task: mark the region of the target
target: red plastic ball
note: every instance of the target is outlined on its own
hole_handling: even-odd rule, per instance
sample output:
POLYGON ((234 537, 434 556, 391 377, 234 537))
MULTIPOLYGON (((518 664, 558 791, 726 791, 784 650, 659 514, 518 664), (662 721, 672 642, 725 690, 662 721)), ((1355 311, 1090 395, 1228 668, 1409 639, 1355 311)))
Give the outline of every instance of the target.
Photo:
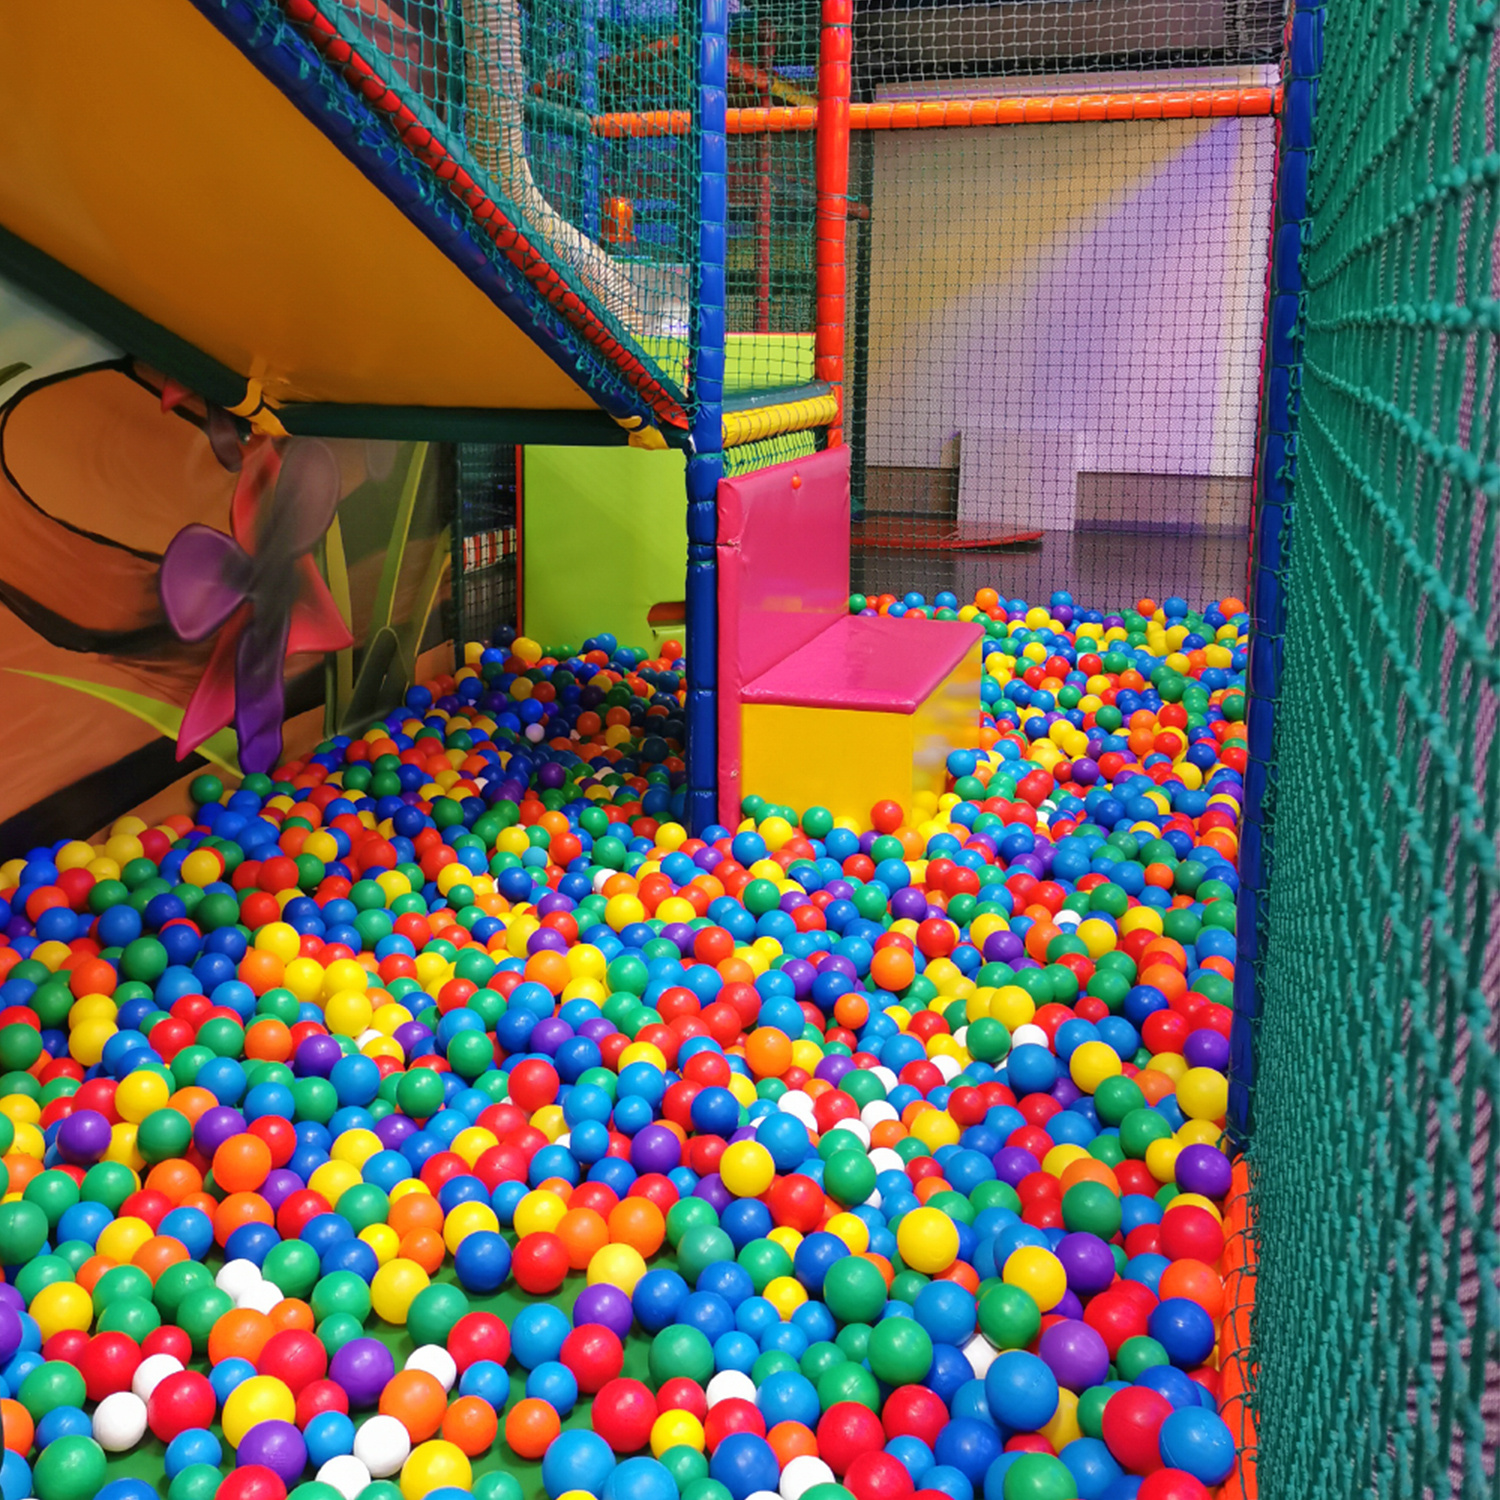
POLYGON ((258 1373, 280 1379, 295 1396, 311 1383, 327 1375, 328 1361, 327 1352, 315 1335, 305 1330, 286 1329, 275 1333, 263 1346, 257 1366, 258 1373))
POLYGON ((950 1419, 946 1405, 937 1393, 924 1386, 908 1385, 895 1389, 887 1399, 882 1411, 883 1432, 888 1440, 901 1436, 914 1436, 930 1447, 934 1447, 938 1436, 950 1419))
POLYGON ((615 1378, 606 1383, 597 1391, 592 1408, 592 1426, 617 1454, 630 1454, 644 1448, 649 1440, 651 1429, 659 1413, 657 1400, 643 1383, 629 1378, 615 1378))
POLYGON ((1135 1500, 1212 1500, 1212 1492, 1196 1477, 1182 1470, 1162 1468, 1144 1478, 1135 1500))
POLYGON ((885 1441, 881 1420, 865 1406, 854 1402, 839 1402, 829 1407, 820 1418, 816 1431, 819 1454, 841 1478, 861 1454, 881 1451, 885 1441))
POLYGON ((1116 1392, 1105 1405, 1102 1421, 1102 1437, 1112 1456, 1129 1472, 1147 1476, 1163 1466, 1159 1451, 1159 1434, 1162 1425, 1173 1410, 1171 1403, 1159 1393, 1147 1387, 1133 1386, 1116 1392))
POLYGON ((1211 1266, 1216 1264, 1223 1253, 1225 1238, 1220 1222, 1204 1208, 1189 1204, 1173 1209, 1164 1215, 1159 1226, 1161 1252, 1170 1259, 1195 1259, 1211 1266))
MULTIPOLYGON (((84 1376, 88 1398, 98 1403, 108 1395, 128 1390, 134 1374, 144 1357, 140 1346, 126 1334, 119 1332, 103 1332, 88 1340, 80 1356, 73 1362, 84 1376)), ((48 1359, 65 1357, 48 1353, 48 1359)))
POLYGON ((561 1085, 559 1076, 552 1064, 536 1059, 529 1059, 516 1065, 509 1074, 509 1097, 521 1108, 530 1113, 553 1103, 557 1098, 561 1085))
POLYGON ((447 1348, 461 1374, 476 1362, 487 1360, 504 1365, 509 1358, 511 1350, 511 1340, 507 1326, 499 1317, 491 1313, 475 1311, 465 1315, 456 1322, 448 1335, 447 1348))
POLYGON ((844 1486, 859 1500, 902 1500, 914 1492, 914 1483, 906 1467, 887 1452, 861 1454, 849 1467, 844 1478, 844 1486))
POLYGON ((183 1370, 169 1375, 159 1382, 147 1400, 147 1418, 151 1433, 164 1442, 169 1442, 184 1431, 209 1427, 217 1410, 214 1392, 206 1376, 194 1371, 183 1370))
POLYGON ((539 1231, 524 1235, 516 1245, 513 1256, 512 1271, 517 1284, 525 1291, 534 1295, 545 1295, 554 1292, 562 1285, 570 1268, 568 1255, 561 1239, 554 1233, 539 1231))
POLYGON ((696 1382, 686 1377, 675 1377, 664 1383, 657 1392, 657 1404, 660 1412, 676 1410, 687 1411, 703 1422, 708 1412, 706 1393, 696 1382))
POLYGON ((752 1401, 739 1398, 729 1398, 718 1402, 709 1410, 705 1426, 705 1443, 711 1455, 725 1439, 736 1434, 747 1433, 764 1438, 767 1430, 763 1415, 752 1401))
POLYGON ((286 1500, 286 1487, 278 1475, 268 1467, 260 1465, 248 1465, 232 1470, 216 1490, 215 1500, 286 1500))
POLYGON ((89 1334, 80 1330, 61 1330, 46 1341, 42 1351, 45 1360, 80 1365, 81 1356, 90 1341, 89 1334))
POLYGON ((1084 1312, 1084 1321, 1102 1336, 1112 1360, 1118 1353, 1126 1339, 1147 1333, 1149 1311, 1125 1291, 1124 1283, 1117 1282, 1114 1286, 1091 1299, 1084 1312))
POLYGON ((141 1343, 141 1355, 143 1359, 155 1354, 166 1354, 177 1359, 186 1367, 192 1356, 191 1339, 184 1330, 174 1325, 165 1324, 149 1332, 141 1343))
POLYGON ((347 1393, 333 1381, 325 1379, 315 1381, 304 1387, 296 1397, 295 1420, 297 1426, 304 1429, 318 1415, 328 1412, 349 1413, 349 1403, 347 1393))
POLYGON ((817 1229, 823 1218, 824 1197, 821 1188, 808 1176, 793 1173, 774 1183, 767 1197, 767 1204, 777 1225, 792 1228, 806 1235, 817 1229))
POLYGON ((624 1355, 622 1342, 613 1330, 601 1324, 585 1324, 573 1329, 564 1339, 559 1357, 560 1361, 574 1376, 582 1394, 593 1395, 621 1373, 624 1355))

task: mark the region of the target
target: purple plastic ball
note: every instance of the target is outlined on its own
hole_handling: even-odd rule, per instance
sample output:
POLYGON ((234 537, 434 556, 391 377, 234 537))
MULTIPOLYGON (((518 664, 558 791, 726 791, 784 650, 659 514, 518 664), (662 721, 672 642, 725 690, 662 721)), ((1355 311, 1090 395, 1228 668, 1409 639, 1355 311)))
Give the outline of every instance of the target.
POLYGON ((704 1177, 695 1187, 693 1196, 704 1200, 718 1212, 722 1212, 728 1205, 731 1200, 731 1195, 717 1172, 704 1177))
POLYGON ((66 1162, 76 1165, 90 1164, 98 1160, 109 1147, 111 1139, 111 1126, 105 1116, 97 1111, 84 1109, 67 1116, 61 1123, 56 1139, 59 1154, 66 1162))
POLYGON ((303 1180, 294 1172, 287 1168, 273 1168, 259 1191, 273 1211, 278 1210, 287 1197, 305 1187, 303 1180))
POLYGON ((1228 1071, 1230 1052, 1229 1039, 1220 1033, 1205 1027, 1190 1033, 1183 1047, 1183 1055, 1190 1067, 1206 1067, 1221 1072, 1228 1071))
POLYGON ((236 1452, 236 1466, 261 1465, 273 1471, 290 1490, 300 1478, 307 1464, 307 1450, 302 1434, 293 1423, 279 1420, 268 1420, 256 1424, 245 1433, 236 1452))
POLYGON ((1177 1158, 1175 1170, 1177 1185, 1181 1191, 1200 1194, 1211 1199, 1220 1199, 1228 1194, 1231 1184, 1231 1167, 1228 1157, 1215 1147, 1204 1144, 1186 1146, 1177 1158))
POLYGON ((580 1327, 589 1324, 599 1324, 609 1328, 623 1341, 631 1329, 634 1316, 631 1298, 621 1289, 607 1282, 587 1287, 579 1293, 573 1309, 574 1327, 580 1327))
POLYGON ((205 1156, 211 1156, 224 1141, 245 1131, 246 1123, 242 1115, 231 1107, 221 1105, 209 1108, 199 1118, 194 1127, 193 1135, 194 1143, 205 1156))
POLYGON ((1030 1151, 1019 1147, 1004 1147, 991 1158, 997 1174, 1000 1180, 1014 1187, 1030 1174, 1040 1170, 1040 1163, 1030 1151))
POLYGON ((1001 962, 1009 964, 1024 954, 1024 945, 1022 940, 1016 933, 1009 931, 991 933, 985 940, 982 954, 987 962, 1001 962))
POLYGON ((313 1035, 305 1038, 299 1044, 294 1055, 292 1067, 294 1075, 300 1078, 321 1077, 326 1078, 344 1054, 335 1037, 324 1035, 313 1035))
POLYGON ((20 1317, 20 1309, 7 1302, 0 1304, 0 1360, 9 1360, 19 1348, 23 1335, 23 1327, 20 1317))
POLYGON ((529 1051, 552 1056, 561 1045, 575 1035, 573 1028, 559 1017, 549 1017, 539 1020, 529 1035, 527 1046, 529 1051))
POLYGON ((391 1352, 381 1341, 371 1338, 357 1338, 343 1345, 334 1355, 329 1368, 329 1377, 346 1392, 352 1409, 365 1408, 376 1404, 385 1386, 395 1377, 395 1362, 391 1352))
POLYGON ((1087 1323, 1074 1319, 1066 1319, 1050 1326, 1042 1333, 1038 1348, 1039 1356, 1049 1367, 1061 1386, 1077 1393, 1107 1380, 1110 1360, 1107 1347, 1101 1335, 1087 1323))
POLYGON ((373 1128, 376 1135, 387 1149, 396 1149, 419 1129, 415 1121, 396 1111, 377 1120, 373 1128))
POLYGON ((641 1129, 631 1140, 630 1164, 640 1173, 668 1173, 681 1164, 682 1156, 681 1142, 674 1132, 664 1125, 654 1124, 641 1129))
POLYGON ((1112 1285, 1117 1272, 1114 1255, 1104 1240, 1089 1232, 1079 1231, 1067 1235, 1054 1247, 1054 1253, 1063 1266, 1069 1288, 1081 1295, 1092 1295, 1105 1290, 1112 1285))

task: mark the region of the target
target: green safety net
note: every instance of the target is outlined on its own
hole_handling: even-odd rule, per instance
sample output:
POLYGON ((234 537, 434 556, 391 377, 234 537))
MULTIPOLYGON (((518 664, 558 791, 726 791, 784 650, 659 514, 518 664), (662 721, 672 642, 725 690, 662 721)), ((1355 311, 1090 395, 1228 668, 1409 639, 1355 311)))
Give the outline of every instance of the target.
POLYGON ((1284 640, 1268 837, 1273 853, 1259 968, 1260 1005, 1249 1143, 1260 1252, 1254 1329, 1260 1494, 1267 1497, 1492 1497, 1499 1492, 1500 1328, 1497 1169, 1500 763, 1496 726, 1500 625, 1495 596, 1500 386, 1498 380, 1495 9, 1466 0, 1330 5, 1316 115, 1303 263, 1305 340, 1295 449, 1284 640))

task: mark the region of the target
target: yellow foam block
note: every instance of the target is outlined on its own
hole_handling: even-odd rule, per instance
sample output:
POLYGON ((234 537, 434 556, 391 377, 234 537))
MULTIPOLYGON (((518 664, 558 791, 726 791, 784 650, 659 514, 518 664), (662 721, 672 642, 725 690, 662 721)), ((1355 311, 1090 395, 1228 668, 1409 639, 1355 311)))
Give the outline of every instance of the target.
POLYGON ((811 806, 825 806, 836 816, 867 820, 874 803, 893 798, 909 811, 918 792, 942 793, 945 787, 945 759, 952 750, 977 747, 980 703, 981 642, 977 641, 913 714, 753 703, 741 705, 742 744, 741 755, 743 791, 802 811, 811 806))

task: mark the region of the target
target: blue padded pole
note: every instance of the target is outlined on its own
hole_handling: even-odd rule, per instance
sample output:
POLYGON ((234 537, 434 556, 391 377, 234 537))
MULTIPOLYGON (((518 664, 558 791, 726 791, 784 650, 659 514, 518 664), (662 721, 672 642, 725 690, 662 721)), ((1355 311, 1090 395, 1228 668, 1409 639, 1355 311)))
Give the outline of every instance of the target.
POLYGON ((690 393, 693 415, 687 473, 687 535, 686 624, 687 682, 686 821, 694 834, 717 821, 717 488, 723 472, 722 419, 726 332, 727 150, 726 128, 728 0, 702 0, 698 97, 693 121, 697 147, 699 229, 692 304, 690 393))
POLYGON ((1252 632, 1247 674, 1247 735, 1249 747, 1240 848, 1236 967, 1230 1062, 1229 1124, 1241 1137, 1248 1131, 1254 1076, 1254 1031, 1260 1008, 1259 971, 1274 830, 1275 712, 1281 684, 1285 622, 1285 582, 1290 538, 1303 336, 1301 253, 1308 222, 1307 185, 1318 77, 1322 56, 1323 0, 1303 0, 1294 7, 1284 68, 1267 313, 1258 474, 1252 537, 1249 592, 1252 632))

